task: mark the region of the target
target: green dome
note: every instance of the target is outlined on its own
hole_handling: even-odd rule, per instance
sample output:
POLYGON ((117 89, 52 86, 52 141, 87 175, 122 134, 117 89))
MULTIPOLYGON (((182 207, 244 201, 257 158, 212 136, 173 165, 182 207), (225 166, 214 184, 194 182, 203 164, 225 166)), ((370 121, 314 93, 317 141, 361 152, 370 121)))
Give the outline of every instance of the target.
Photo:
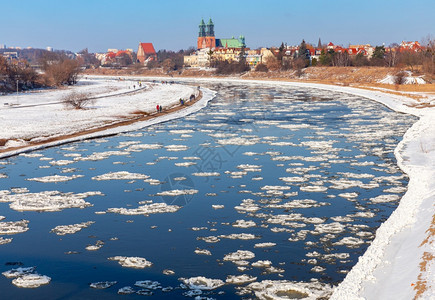
POLYGON ((211 18, 210 17, 208 24, 209 25, 214 25, 211 18))
POLYGON ((202 18, 200 25, 201 26, 205 26, 205 23, 203 19, 202 18))

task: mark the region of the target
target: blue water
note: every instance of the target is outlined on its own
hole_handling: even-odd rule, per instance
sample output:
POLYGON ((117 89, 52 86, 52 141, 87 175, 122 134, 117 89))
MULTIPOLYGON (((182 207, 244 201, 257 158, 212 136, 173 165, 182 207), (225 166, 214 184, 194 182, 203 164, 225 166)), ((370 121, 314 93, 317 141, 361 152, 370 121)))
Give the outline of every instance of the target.
MULTIPOLYGON (((117 295, 118 289, 141 280, 154 280, 176 289, 170 292, 154 291, 153 298, 184 299, 184 290, 179 288, 180 277, 202 276, 224 280, 229 275, 249 274, 257 277, 257 281, 269 279, 307 282, 314 278, 325 284, 337 285, 369 246, 377 228, 394 210, 398 202, 375 203, 369 200, 381 195, 403 195, 408 178, 397 168, 393 152, 404 133, 416 119, 393 112, 379 104, 354 96, 337 93, 297 88, 268 88, 252 85, 208 84, 219 93, 208 107, 193 115, 126 134, 65 145, 35 152, 54 160, 72 160, 71 153, 86 157, 94 153, 126 150, 119 143, 131 141, 146 144, 160 144, 163 148, 143 150, 95 161, 78 160, 66 166, 54 166, 38 157, 17 156, 4 160, 0 170, 8 178, 0 178, 1 190, 10 190, 15 187, 26 188, 32 193, 54 190, 77 193, 100 190, 105 196, 92 196, 84 199, 94 205, 83 209, 70 208, 57 212, 19 212, 9 208, 9 203, 0 202, 0 215, 5 216, 5 221, 30 220, 28 232, 3 237, 13 237, 13 242, 0 246, 0 272, 13 268, 7 262, 19 262, 26 266, 37 266, 37 272, 52 277, 50 284, 34 289, 17 288, 6 277, 0 276, 1 298, 42 299, 138 298, 138 295, 117 295), (135 208, 144 200, 182 206, 176 213, 145 215, 95 214, 111 208, 135 208), (273 266, 282 269, 282 273, 266 273, 265 269, 250 266, 241 273, 233 262, 223 261, 223 256, 238 250, 248 250, 255 253, 255 258, 248 261, 270 260, 273 266), (356 216, 338 222, 344 225, 344 231, 332 234, 313 232, 315 225, 305 218, 318 217, 325 224, 336 222, 331 218, 359 213, 374 213, 368 217, 356 216), (119 180, 97 181, 91 177, 117 171, 145 174, 163 183, 153 186, 142 180, 119 180), (152 262, 153 267, 142 269, 126 268, 106 258, 119 255, 143 257, 152 262), (335 189, 331 181, 347 179, 345 173, 372 174, 373 178, 347 178, 367 184, 376 182, 378 186, 335 189), (59 236, 50 232, 55 226, 75 224, 95 220, 91 226, 71 235, 59 236), (218 243, 207 243, 198 237, 227 235, 235 233, 252 233, 258 238, 250 240, 221 238, 218 243), (42 183, 25 179, 56 175, 85 175, 67 182, 42 183), (304 227, 270 223, 271 217, 299 213, 303 217, 292 221, 304 227), (280 208, 276 206, 291 200, 315 199, 317 205, 306 208, 280 208), (249 172, 241 178, 233 178, 225 171, 236 172, 242 164, 260 165, 261 171, 249 172), (160 192, 173 189, 196 189, 199 193, 177 197, 155 196, 160 192), (233 208, 242 203, 242 199, 251 199, 260 208, 254 212, 242 213, 233 208), (334 244, 344 237, 353 237, 365 242, 352 248, 334 244), (118 281, 115 286, 104 290, 90 289, 89 282, 118 281), (255 221, 256 227, 238 228, 230 225, 240 219, 255 221), (265 186, 291 187, 280 194, 266 193, 265 186), (348 252, 349 258, 328 260, 323 255, 348 252), (85 251, 86 245, 95 244, 98 239, 105 245, 97 251, 85 251), (188 150, 174 152, 165 150, 167 145, 186 145, 188 150), (301 187, 315 185, 328 188, 323 192, 304 191, 301 187), (305 177, 305 182, 283 182, 282 177, 305 177), (220 176, 197 177, 194 172, 218 172, 220 176), (277 245, 269 248, 254 248, 255 243, 272 242, 277 245), (321 255, 313 265, 307 254, 316 251, 321 255), (196 248, 210 250, 211 256, 194 254, 196 248), (348 200, 338 194, 356 192, 358 196, 348 200), (188 161, 197 163, 188 167, 179 167, 174 164, 188 161), (306 238, 292 241, 300 231, 306 231, 306 238), (163 269, 175 270, 175 275, 169 276, 162 274, 163 269), (325 269, 317 273, 311 270, 319 265, 325 269), (237 143, 227 144, 230 138, 240 138, 237 143), (224 205, 224 209, 214 209, 211 205, 224 205), (273 232, 271 228, 282 228, 283 232, 273 232), (176 134, 170 130, 188 130, 176 134), (319 146, 310 142, 328 142, 319 146), (176 177, 186 177, 184 181, 176 181, 176 177), (61 173, 67 168, 75 168, 67 173, 61 173), (195 232, 192 227, 206 227, 195 232), (280 145, 275 142, 288 142, 292 144, 280 145), (182 157, 196 157, 200 159, 190 160, 182 157), (286 160, 273 160, 284 155, 286 160), (367 232, 366 236, 359 236, 359 232, 367 232), (391 192, 389 188, 403 188, 391 192), (65 254, 75 250, 77 254, 65 254)), ((226 285, 211 292, 211 297, 222 299, 239 299, 234 285, 226 285)))

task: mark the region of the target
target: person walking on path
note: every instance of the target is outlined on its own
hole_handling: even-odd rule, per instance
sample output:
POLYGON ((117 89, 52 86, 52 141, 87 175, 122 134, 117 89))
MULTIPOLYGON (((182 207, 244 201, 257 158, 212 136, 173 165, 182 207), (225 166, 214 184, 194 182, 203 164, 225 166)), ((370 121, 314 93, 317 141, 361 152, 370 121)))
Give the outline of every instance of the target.
POLYGON ((156 107, 157 112, 161 111, 161 109, 158 104, 156 107))
POLYGON ((160 108, 160 112, 162 112, 162 106, 160 104, 159 110, 160 108))

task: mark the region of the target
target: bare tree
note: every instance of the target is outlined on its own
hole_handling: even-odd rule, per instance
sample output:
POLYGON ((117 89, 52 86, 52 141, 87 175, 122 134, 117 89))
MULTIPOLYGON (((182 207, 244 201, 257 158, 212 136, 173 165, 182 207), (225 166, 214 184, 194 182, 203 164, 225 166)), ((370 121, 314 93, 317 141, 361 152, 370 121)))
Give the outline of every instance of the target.
POLYGON ((78 93, 74 91, 71 92, 71 93, 63 97, 62 100, 63 104, 68 108, 77 109, 83 109, 87 106, 95 103, 95 99, 90 99, 89 94, 83 93, 78 93))

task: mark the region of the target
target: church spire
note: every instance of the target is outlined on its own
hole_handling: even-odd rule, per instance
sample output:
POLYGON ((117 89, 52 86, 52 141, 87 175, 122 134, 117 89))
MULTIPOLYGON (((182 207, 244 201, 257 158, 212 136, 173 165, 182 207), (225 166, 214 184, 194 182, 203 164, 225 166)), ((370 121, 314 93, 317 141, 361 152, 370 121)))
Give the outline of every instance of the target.
POLYGON ((200 24, 199 25, 199 37, 205 37, 206 35, 206 26, 204 20, 202 19, 200 24))
POLYGON ((208 23, 207 26, 207 30, 206 35, 212 37, 214 37, 215 33, 214 35, 214 25, 211 18, 210 18, 208 23))

